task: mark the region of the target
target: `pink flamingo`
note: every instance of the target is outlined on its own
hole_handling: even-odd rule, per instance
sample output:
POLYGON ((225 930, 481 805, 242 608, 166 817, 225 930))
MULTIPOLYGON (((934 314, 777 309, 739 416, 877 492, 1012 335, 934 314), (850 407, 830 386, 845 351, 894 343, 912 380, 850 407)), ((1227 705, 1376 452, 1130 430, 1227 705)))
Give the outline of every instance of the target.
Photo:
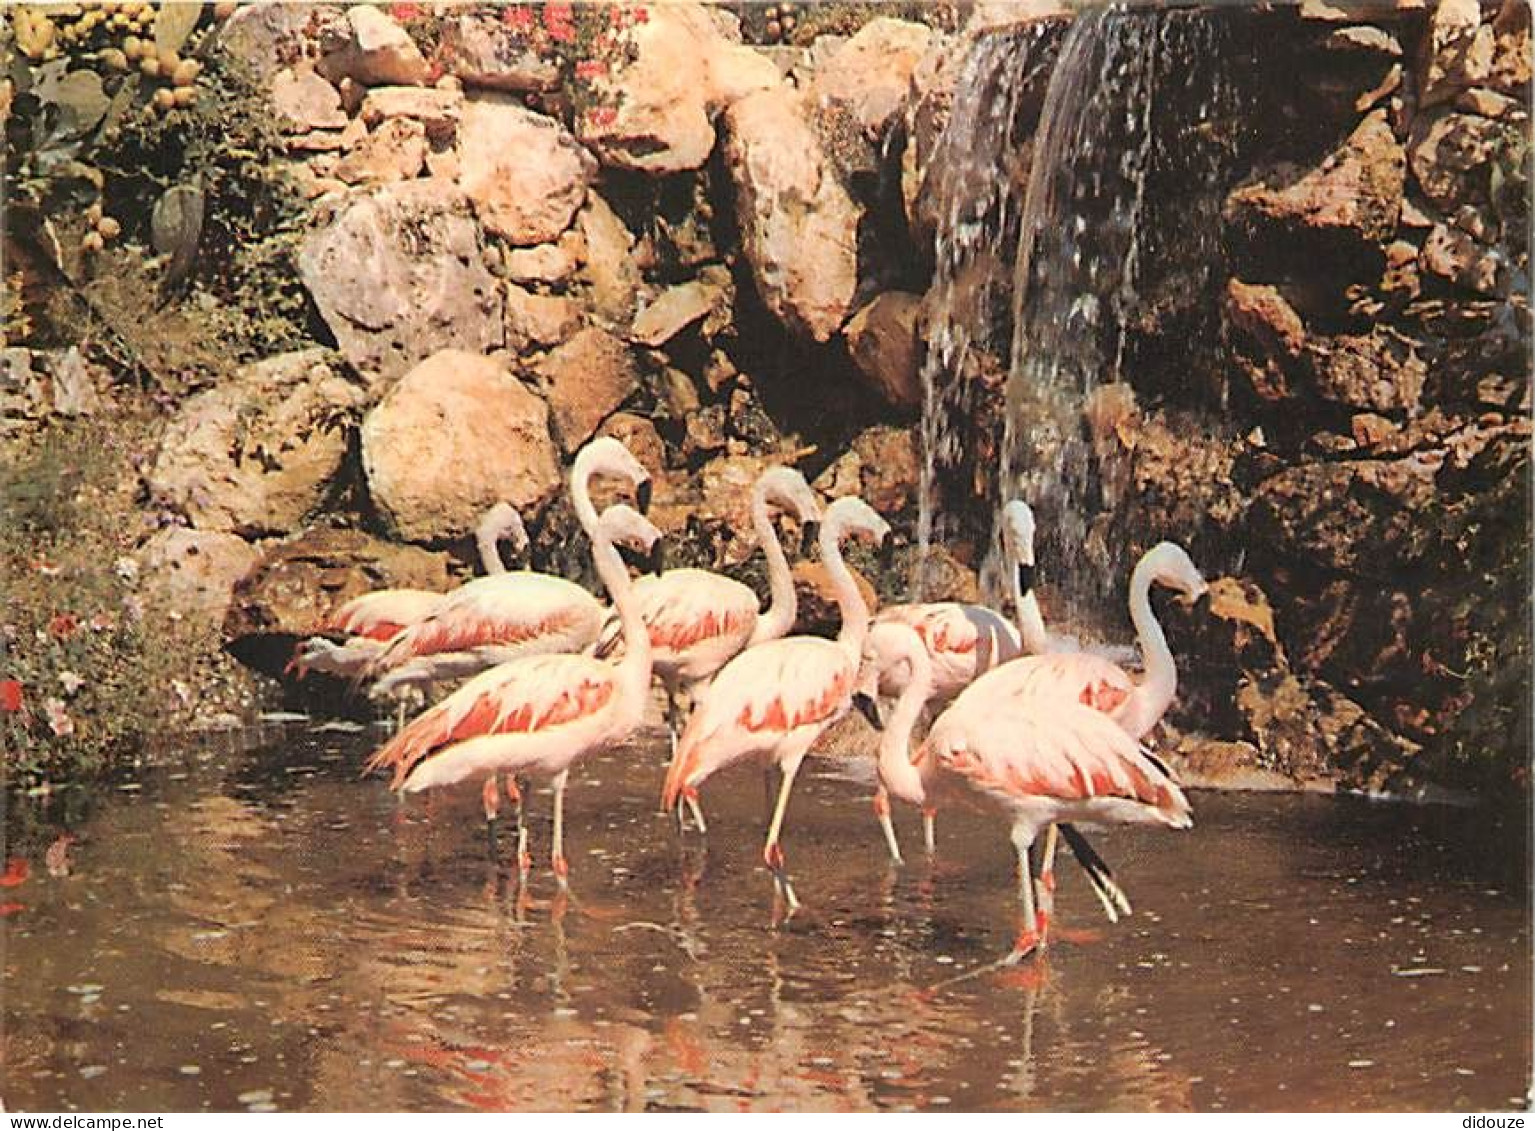
POLYGON ((589 476, 600 473, 629 479, 637 486, 648 481, 648 474, 618 441, 603 437, 587 445, 577 457, 572 490, 577 517, 591 539, 595 569, 618 608, 628 645, 624 659, 616 665, 580 654, 526 654, 481 673, 410 724, 369 759, 368 770, 393 769, 393 788, 407 793, 448 784, 483 773, 490 775, 486 795, 493 795, 497 773, 508 772, 508 791, 519 815, 519 871, 526 871, 525 830, 521 820, 521 792, 515 786, 516 774, 531 773, 553 778, 554 814, 551 865, 564 890, 568 869, 563 850, 563 798, 570 767, 581 756, 626 737, 643 719, 651 674, 648 636, 633 601, 629 577, 613 541, 633 542, 650 552, 659 544, 659 530, 625 504, 608 508, 599 521, 586 488, 589 476))
MULTIPOLYGON (((317 633, 341 636, 340 642, 325 635, 315 635, 299 644, 287 668, 301 679, 311 671, 319 671, 351 679, 361 678, 395 635, 437 611, 447 597, 445 593, 411 588, 394 588, 365 593, 342 604, 319 625, 317 633)), ((513 540, 517 554, 526 550, 529 539, 519 514, 509 503, 499 502, 489 509, 476 529, 476 540, 483 568, 488 576, 507 572, 498 547, 503 537, 513 540)))
POLYGON ((836 641, 810 636, 790 636, 746 650, 728 662, 702 694, 678 744, 663 788, 663 806, 671 812, 684 797, 693 808, 700 831, 705 831, 701 812, 696 808, 698 786, 718 769, 754 758, 770 773, 776 767, 782 775, 762 857, 773 874, 777 891, 790 913, 800 906, 787 877, 780 836, 790 792, 801 763, 816 739, 848 710, 871 614, 841 553, 841 541, 855 532, 884 544, 890 534, 889 524, 860 499, 846 496, 829 505, 819 536, 821 557, 833 586, 843 623, 836 641))
MULTIPOLYGON (((1011 819, 1011 837, 1018 859, 1022 927, 1006 962, 1015 962, 1047 944, 1050 907, 1035 905, 1035 877, 1028 853, 1040 830, 1073 821, 1162 825, 1179 830, 1193 825, 1189 803, 1167 768, 1104 713, 1074 700, 1050 701, 996 694, 987 677, 977 681, 938 717, 921 747, 910 752, 911 732, 933 678, 926 647, 908 627, 891 624, 878 628, 886 661, 907 666, 909 681, 881 740, 878 774, 891 795, 922 807, 953 794, 977 796, 1000 806, 1011 819)), ((1053 835, 1047 839, 1046 854, 1053 852, 1053 835)))
MULTIPOLYGON (((985 672, 1022 654, 1037 654, 1049 650, 1050 642, 1033 586, 1035 518, 1030 507, 1021 500, 1012 500, 1002 509, 1001 536, 1017 621, 1016 628, 995 610, 979 605, 955 602, 918 603, 887 606, 874 617, 873 624, 903 624, 914 630, 927 649, 933 673, 928 701, 946 703, 985 672)), ((902 694, 909 671, 907 666, 870 664, 866 658, 861 681, 864 694, 890 700, 902 694)), ((894 863, 902 863, 885 789, 877 787, 873 805, 894 863)), ((934 850, 934 813, 926 809, 923 814, 924 842, 930 855, 934 850)), ((878 712, 864 711, 878 729, 878 712)))
MULTIPOLYGON (((650 635, 653 673, 660 679, 667 694, 671 748, 675 750, 679 728, 679 692, 693 702, 707 682, 733 657, 745 649, 783 637, 792 628, 797 614, 796 594, 788 562, 769 511, 770 502, 794 513, 807 532, 819 521, 819 506, 813 492, 799 471, 777 466, 762 473, 753 488, 751 504, 752 523, 767 560, 770 602, 765 612, 754 590, 731 578, 705 570, 686 568, 638 578, 633 591, 650 635)), ((596 654, 603 657, 613 652, 618 620, 611 615, 596 654)))

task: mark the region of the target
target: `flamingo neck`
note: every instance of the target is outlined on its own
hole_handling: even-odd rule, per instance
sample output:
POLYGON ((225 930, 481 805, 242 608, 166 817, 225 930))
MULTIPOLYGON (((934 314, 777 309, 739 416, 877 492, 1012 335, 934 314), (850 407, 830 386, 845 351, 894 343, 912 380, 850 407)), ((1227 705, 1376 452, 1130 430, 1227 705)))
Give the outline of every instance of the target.
MULTIPOLYGON (((571 470, 571 486, 570 490, 573 509, 579 523, 592 538, 598 525, 598 516, 590 496, 590 480, 598 469, 590 445, 578 453, 571 470)), ((594 539, 594 555, 596 543, 594 539)))
POLYGON ((920 806, 926 803, 925 788, 919 768, 911 758, 911 738, 916 723, 932 691, 932 668, 925 647, 906 653, 912 670, 910 677, 887 721, 881 739, 878 758, 878 773, 881 781, 890 794, 907 803, 920 806))
POLYGON ((1032 585, 1026 594, 1022 593, 1018 569, 1018 562, 1009 562, 1012 592, 1017 623, 1023 653, 1029 655, 1042 655, 1050 650, 1049 638, 1035 591, 1032 585))
POLYGON ((500 552, 498 536, 500 532, 494 528, 482 528, 477 533, 476 538, 478 550, 485 575, 490 576, 502 575, 508 571, 500 552))
POLYGON ((1119 719, 1120 725, 1135 738, 1144 737, 1156 724, 1171 704, 1177 689, 1176 666, 1164 633, 1153 612, 1150 600, 1154 569, 1149 561, 1143 558, 1132 574, 1130 586, 1130 615, 1137 632, 1144 663, 1144 677, 1123 707, 1119 719))
POLYGON ((597 573, 618 612, 624 640, 624 655, 617 665, 618 680, 626 712, 634 722, 643 714, 649 691, 652 656, 649 633, 633 595, 630 577, 621 557, 605 533, 595 525, 587 530, 592 540, 593 561, 597 573))
POLYGON ((844 532, 844 523, 833 516, 823 524, 819 537, 820 554, 830 579, 842 622, 837 639, 838 644, 850 658, 851 665, 856 669, 859 664, 870 621, 869 609, 841 552, 841 542, 844 532))
POLYGON ((748 647, 788 635, 797 615, 797 599, 789 564, 768 507, 768 497, 765 491, 754 492, 751 510, 753 525, 766 559, 770 594, 769 607, 758 616, 748 647))

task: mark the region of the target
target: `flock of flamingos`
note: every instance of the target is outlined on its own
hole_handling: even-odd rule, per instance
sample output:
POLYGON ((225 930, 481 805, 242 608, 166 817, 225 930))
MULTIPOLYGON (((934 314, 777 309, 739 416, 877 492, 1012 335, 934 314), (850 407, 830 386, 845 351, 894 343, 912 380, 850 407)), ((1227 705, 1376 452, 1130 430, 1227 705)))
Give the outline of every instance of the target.
POLYGON ((947 602, 890 606, 872 615, 840 551, 850 536, 888 544, 890 525, 858 497, 841 497, 824 509, 797 470, 770 468, 755 484, 750 513, 769 568, 771 599, 765 611, 751 587, 698 568, 649 572, 632 581, 619 547, 638 552, 653 571, 659 567, 660 531, 647 519, 651 476, 617 439, 598 438, 579 451, 572 470, 571 498, 613 611, 571 580, 528 571, 506 571, 497 545, 504 536, 526 548, 527 536, 515 511, 498 503, 477 532, 487 574, 447 594, 405 589, 371 592, 345 603, 296 652, 293 666, 372 682, 374 694, 417 694, 445 678, 473 677, 399 729, 369 760, 368 769, 393 771, 393 788, 407 793, 481 778, 486 821, 497 819, 502 788, 517 812, 519 877, 530 869, 522 801, 528 775, 553 779, 552 870, 564 889, 563 800, 570 769, 580 757, 626 738, 643 721, 653 675, 665 688, 672 752, 662 795, 665 809, 705 830, 698 788, 720 769, 751 760, 764 768, 772 805, 763 857, 775 882, 775 907, 790 915, 798 906, 780 840, 789 797, 802 760, 826 729, 856 705, 881 732, 875 809, 894 860, 901 857, 890 817, 889 796, 921 808, 928 850, 933 850, 933 816, 941 806, 978 799, 1008 816, 1018 860, 1022 927, 1006 961, 1017 961, 1045 947, 1053 901, 1053 860, 1059 835, 1079 860, 1111 921, 1130 908, 1121 888, 1073 822, 1191 826, 1191 808, 1174 775, 1140 742, 1168 708, 1176 689, 1175 663, 1148 601, 1154 583, 1196 600, 1207 586, 1183 549, 1165 542, 1144 554, 1130 580, 1130 608, 1146 667, 1139 682, 1108 659, 1066 646, 1048 636, 1032 586, 1034 519, 1025 502, 1008 503, 1001 528, 1018 624, 983 606, 947 602), (837 639, 789 634, 796 617, 794 585, 770 507, 794 516, 818 547, 842 616, 837 639), (588 488, 599 475, 629 484, 635 499, 597 512, 588 488), (911 744, 920 716, 938 711, 922 742, 911 744), (1036 870, 1029 849, 1043 832, 1036 870))

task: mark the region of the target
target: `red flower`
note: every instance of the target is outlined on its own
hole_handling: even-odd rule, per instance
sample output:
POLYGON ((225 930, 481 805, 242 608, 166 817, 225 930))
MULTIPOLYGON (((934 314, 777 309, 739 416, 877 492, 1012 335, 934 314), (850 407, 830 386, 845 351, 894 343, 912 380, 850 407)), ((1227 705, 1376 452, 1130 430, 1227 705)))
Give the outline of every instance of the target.
POLYGON ((414 3, 396 3, 391 5, 390 12, 394 19, 404 22, 414 20, 421 16, 421 5, 414 3))
POLYGON ((648 23, 648 12, 646 8, 642 6, 635 6, 631 11, 631 17, 633 21, 638 24, 648 23))
POLYGON ((550 38, 557 42, 569 43, 575 40, 575 30, 572 22, 573 14, 571 4, 562 2, 552 2, 545 5, 543 12, 544 27, 550 38))
POLYGON ((0 709, 9 712, 15 712, 21 709, 23 701, 23 692, 22 685, 14 679, 0 680, 0 709))
POLYGON ((616 120, 617 115, 614 107, 604 106, 594 106, 587 111, 587 118, 595 126, 608 126, 613 124, 616 120))
POLYGON ((79 628, 78 622, 72 614, 62 613, 52 617, 48 625, 48 632, 58 639, 66 639, 73 635, 79 628))
POLYGON ((534 23, 534 13, 528 8, 520 4, 503 9, 502 18, 504 24, 515 29, 524 31, 533 29, 534 23))
POLYGON ((606 62, 599 60, 584 60, 576 63, 575 73, 578 78, 589 79, 606 74, 608 69, 606 62))
POLYGON ((13 887, 18 886, 26 881, 30 873, 30 865, 25 858, 17 857, 9 860, 4 872, 0 874, 0 887, 13 887))

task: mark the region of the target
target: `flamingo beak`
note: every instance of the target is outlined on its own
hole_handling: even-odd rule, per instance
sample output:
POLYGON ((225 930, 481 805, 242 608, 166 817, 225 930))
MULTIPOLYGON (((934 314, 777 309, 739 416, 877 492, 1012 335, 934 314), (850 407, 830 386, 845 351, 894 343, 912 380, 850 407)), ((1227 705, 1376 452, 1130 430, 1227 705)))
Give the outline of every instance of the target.
POLYGON ((648 515, 649 508, 653 497, 653 480, 646 478, 636 486, 635 493, 637 510, 643 515, 648 515))
POLYGON ((801 537, 801 557, 809 557, 818 541, 820 528, 820 524, 817 520, 811 519, 804 522, 802 526, 801 537))
POLYGON ((856 692, 852 698, 853 704, 875 730, 880 731, 884 730, 877 703, 873 697, 864 692, 856 692))
POLYGON ((1031 563, 1018 563, 1017 570, 1018 589, 1020 597, 1029 595, 1034 585, 1035 565, 1031 563))
POLYGON ((646 571, 657 575, 661 574, 664 568, 665 554, 665 543, 658 538, 653 544, 645 558, 646 571))

